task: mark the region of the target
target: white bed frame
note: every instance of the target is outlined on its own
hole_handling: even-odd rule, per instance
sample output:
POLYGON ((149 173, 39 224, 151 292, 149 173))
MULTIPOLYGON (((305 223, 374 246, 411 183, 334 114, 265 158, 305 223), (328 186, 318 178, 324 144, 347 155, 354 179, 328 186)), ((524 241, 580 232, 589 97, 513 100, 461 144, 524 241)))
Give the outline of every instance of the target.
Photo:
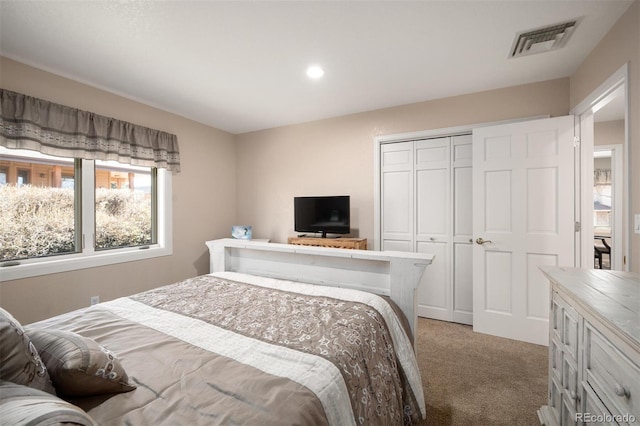
POLYGON ((401 252, 358 250, 305 246, 232 239, 220 239, 205 242, 210 252, 210 272, 234 271, 254 275, 331 286, 356 289, 388 296, 400 307, 408 319, 415 339, 417 322, 416 305, 416 290, 425 267, 432 262, 434 255, 430 254, 401 252))

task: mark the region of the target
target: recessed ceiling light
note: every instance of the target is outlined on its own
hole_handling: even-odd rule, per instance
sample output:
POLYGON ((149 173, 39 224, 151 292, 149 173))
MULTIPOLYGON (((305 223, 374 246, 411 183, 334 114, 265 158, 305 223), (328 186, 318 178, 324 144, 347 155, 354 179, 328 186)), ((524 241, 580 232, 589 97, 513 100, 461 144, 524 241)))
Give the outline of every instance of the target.
POLYGON ((307 68, 306 72, 308 77, 313 79, 317 79, 323 76, 324 75, 324 71, 321 67, 316 65, 312 65, 307 68))

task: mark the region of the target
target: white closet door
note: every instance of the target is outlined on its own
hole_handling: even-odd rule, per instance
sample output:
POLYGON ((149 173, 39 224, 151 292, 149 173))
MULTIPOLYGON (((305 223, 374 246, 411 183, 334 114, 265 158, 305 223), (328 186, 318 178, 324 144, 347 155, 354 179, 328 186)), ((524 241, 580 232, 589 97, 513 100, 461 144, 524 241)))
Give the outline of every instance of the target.
POLYGON ((413 147, 413 142, 404 142, 382 145, 381 150, 381 188, 382 212, 381 216, 383 227, 382 231, 381 246, 383 250, 390 250, 412 252, 414 248, 414 187, 413 182, 414 178, 413 163, 414 154, 413 147))
POLYGON ((452 136, 452 162, 453 210, 453 239, 452 268, 453 316, 452 321, 470 325, 473 325, 473 296, 472 243, 473 226, 472 205, 472 135, 452 136))
POLYGON ((451 220, 450 198, 451 188, 451 155, 450 137, 415 141, 415 181, 416 203, 416 252, 435 253, 435 258, 431 265, 425 270, 417 294, 417 309, 418 315, 431 318, 450 321, 452 304, 450 268, 451 220))

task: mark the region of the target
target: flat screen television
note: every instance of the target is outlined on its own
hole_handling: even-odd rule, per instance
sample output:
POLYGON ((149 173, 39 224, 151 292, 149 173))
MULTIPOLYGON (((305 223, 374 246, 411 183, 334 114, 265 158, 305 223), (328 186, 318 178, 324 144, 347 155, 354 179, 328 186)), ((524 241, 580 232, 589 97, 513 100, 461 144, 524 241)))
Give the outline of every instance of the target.
POLYGON ((303 197, 294 197, 294 222, 296 232, 306 232, 321 233, 323 238, 326 238, 327 234, 346 234, 350 233, 350 196, 305 196, 303 197))

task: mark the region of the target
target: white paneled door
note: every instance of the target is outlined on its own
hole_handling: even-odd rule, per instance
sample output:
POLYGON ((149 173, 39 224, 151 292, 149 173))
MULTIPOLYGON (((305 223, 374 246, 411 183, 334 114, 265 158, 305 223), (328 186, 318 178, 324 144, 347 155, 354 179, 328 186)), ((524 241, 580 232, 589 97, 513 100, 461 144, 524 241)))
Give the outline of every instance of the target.
POLYGON ((548 340, 549 287, 538 266, 543 265, 574 266, 574 173, 573 116, 566 116, 476 129, 473 132, 473 276, 473 315, 474 331, 545 345, 548 340))

